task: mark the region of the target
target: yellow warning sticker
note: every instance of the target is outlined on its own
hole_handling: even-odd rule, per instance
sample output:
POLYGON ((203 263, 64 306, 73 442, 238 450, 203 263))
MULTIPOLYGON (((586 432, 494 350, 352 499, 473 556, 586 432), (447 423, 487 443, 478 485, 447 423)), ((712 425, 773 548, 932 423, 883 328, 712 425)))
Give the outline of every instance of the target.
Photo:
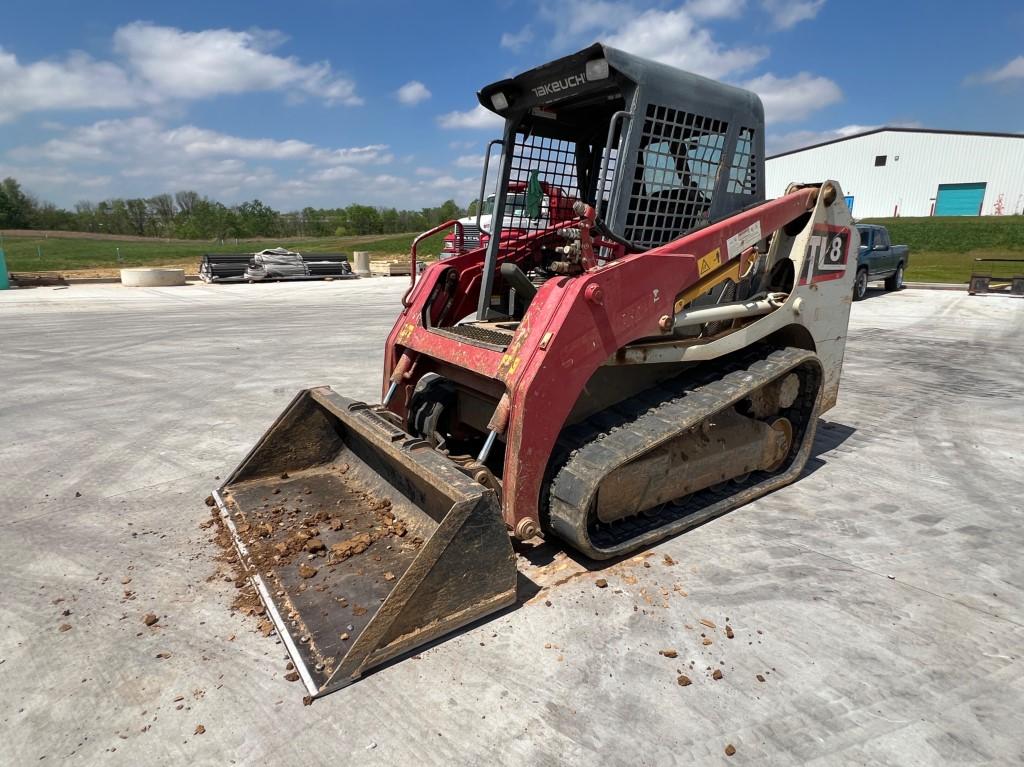
POLYGON ((505 376, 513 376, 519 365, 521 360, 519 356, 510 354, 504 354, 499 365, 499 371, 503 371, 505 376))
POLYGON ((400 344, 405 343, 412 334, 416 326, 411 323, 406 323, 403 327, 396 338, 396 342, 400 344))
POLYGON ((699 259, 698 264, 698 274, 701 278, 722 264, 721 261, 720 248, 716 249, 699 259))

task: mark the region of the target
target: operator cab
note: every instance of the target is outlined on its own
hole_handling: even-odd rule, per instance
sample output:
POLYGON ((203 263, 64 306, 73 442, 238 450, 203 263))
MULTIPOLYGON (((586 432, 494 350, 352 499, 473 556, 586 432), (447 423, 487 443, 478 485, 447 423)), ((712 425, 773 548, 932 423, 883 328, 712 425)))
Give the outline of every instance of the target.
MULTIPOLYGON (((563 253, 579 217, 578 202, 594 207, 596 231, 605 244, 594 252, 599 261, 646 251, 764 200, 763 108, 756 94, 640 58, 599 43, 571 55, 482 88, 478 102, 506 120, 502 138, 491 143, 503 147, 497 173, 489 173, 485 160, 480 199, 494 200, 479 243, 487 245, 474 321, 428 323, 436 330, 474 344, 500 348, 507 346, 535 291, 550 277, 579 273, 584 268, 563 253)), ((737 293, 720 291, 706 300, 733 300, 737 293)))
MULTIPOLYGON (((763 109, 757 95, 622 52, 599 43, 571 55, 483 88, 477 95, 481 105, 505 118, 502 160, 495 184, 495 201, 485 271, 491 282, 481 293, 477 314, 480 321, 497 313, 507 314, 508 285, 495 268, 504 245, 500 232, 511 223, 502 192, 517 184, 559 190, 569 208, 577 199, 593 206, 610 234, 627 244, 628 252, 640 252, 667 243, 703 225, 763 201, 763 109)), ((536 252, 530 270, 545 277, 544 255, 536 252)), ((550 219, 536 215, 534 231, 552 227, 550 219)), ((529 230, 529 219, 518 216, 515 229, 529 230)))

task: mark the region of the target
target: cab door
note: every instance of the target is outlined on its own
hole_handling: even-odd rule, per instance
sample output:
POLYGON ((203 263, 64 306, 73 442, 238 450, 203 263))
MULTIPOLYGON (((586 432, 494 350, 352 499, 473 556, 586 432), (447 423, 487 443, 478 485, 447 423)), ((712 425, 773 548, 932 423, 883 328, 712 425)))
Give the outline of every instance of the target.
POLYGON ((895 259, 887 230, 883 229, 875 229, 875 248, 877 256, 877 262, 876 270, 882 273, 890 273, 894 271, 896 267, 895 259))

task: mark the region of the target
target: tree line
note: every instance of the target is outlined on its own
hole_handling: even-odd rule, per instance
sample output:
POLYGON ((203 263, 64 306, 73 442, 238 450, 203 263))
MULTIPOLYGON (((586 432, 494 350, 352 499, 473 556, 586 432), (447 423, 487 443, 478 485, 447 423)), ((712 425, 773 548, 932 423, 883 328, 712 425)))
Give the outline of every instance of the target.
POLYGON ((465 216, 468 212, 450 199, 439 206, 412 210, 352 204, 342 208, 306 208, 289 212, 278 211, 257 199, 229 207, 191 190, 160 194, 146 198, 114 198, 97 202, 81 201, 69 210, 38 199, 24 191, 16 178, 6 178, 0 184, 0 229, 29 229, 75 231, 187 239, 212 240, 253 237, 315 237, 399 233, 424 231, 448 220, 465 216))

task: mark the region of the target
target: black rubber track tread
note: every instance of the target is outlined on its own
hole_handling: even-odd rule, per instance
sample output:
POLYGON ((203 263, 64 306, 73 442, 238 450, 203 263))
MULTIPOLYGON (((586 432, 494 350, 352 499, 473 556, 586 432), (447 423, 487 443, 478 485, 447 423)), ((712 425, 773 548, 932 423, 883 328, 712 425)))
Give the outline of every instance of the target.
POLYGON ((627 554, 666 536, 676 534, 730 510, 797 478, 807 459, 816 424, 822 376, 820 363, 812 351, 794 348, 779 349, 762 345, 699 366, 695 371, 649 389, 562 431, 550 465, 544 495, 546 503, 545 525, 583 553, 597 560, 627 554), (744 482, 693 493, 682 503, 670 503, 654 510, 607 525, 594 522, 590 504, 603 478, 615 469, 787 373, 808 366, 815 374, 802 376, 800 392, 794 404, 779 414, 788 417, 794 426, 794 441, 786 464, 775 473, 756 471, 744 482))

